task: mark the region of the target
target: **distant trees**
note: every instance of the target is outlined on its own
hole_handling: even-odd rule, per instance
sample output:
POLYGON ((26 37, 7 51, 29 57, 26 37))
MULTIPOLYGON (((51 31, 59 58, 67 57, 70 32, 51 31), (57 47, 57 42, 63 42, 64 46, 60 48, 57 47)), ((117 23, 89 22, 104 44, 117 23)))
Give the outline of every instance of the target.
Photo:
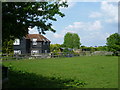
POLYGON ((107 38, 107 43, 106 43, 108 47, 108 50, 113 52, 115 54, 113 55, 118 55, 118 54, 120 51, 120 34, 116 33, 115 33, 111 35, 107 38))
POLYGON ((100 46, 96 47, 97 51, 108 51, 108 47, 106 46, 100 46))
POLYGON ((80 48, 84 51, 91 51, 92 52, 97 51, 97 47, 91 47, 81 46, 80 48))
POLYGON ((79 49, 81 44, 80 41, 80 37, 77 35, 79 34, 73 33, 68 32, 64 37, 64 42, 62 46, 70 48, 74 48, 79 49))
POLYGON ((50 44, 50 51, 52 52, 59 51, 59 50, 61 46, 60 44, 50 44))

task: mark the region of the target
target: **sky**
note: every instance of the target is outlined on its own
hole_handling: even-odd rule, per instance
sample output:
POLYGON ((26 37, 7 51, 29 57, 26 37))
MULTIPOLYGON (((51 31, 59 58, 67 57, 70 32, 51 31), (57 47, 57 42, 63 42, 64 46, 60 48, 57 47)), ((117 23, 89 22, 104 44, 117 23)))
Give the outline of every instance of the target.
MULTIPOLYGON (((63 44, 64 40, 64 36, 67 32, 76 33, 79 35, 80 39, 81 45, 88 46, 102 46, 106 45, 106 38, 110 36, 111 34, 119 32, 118 31, 118 2, 108 2, 108 0, 104 1, 98 2, 68 2, 68 8, 60 8, 61 12, 62 12, 66 15, 63 18, 56 16, 58 20, 51 23, 53 23, 53 27, 56 31, 56 33, 50 32, 47 31, 45 35, 44 36, 48 38, 51 42, 51 44, 63 44)), ((32 28, 34 29, 29 29, 29 33, 32 34, 36 34, 38 33, 37 28, 32 28)))

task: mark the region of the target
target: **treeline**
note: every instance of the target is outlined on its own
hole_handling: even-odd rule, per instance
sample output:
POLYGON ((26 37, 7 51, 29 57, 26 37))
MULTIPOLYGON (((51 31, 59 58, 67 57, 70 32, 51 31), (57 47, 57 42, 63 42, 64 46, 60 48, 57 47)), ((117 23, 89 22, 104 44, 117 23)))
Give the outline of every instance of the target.
POLYGON ((105 46, 99 46, 91 47, 93 46, 89 47, 85 46, 79 46, 81 45, 80 38, 78 35, 79 34, 73 33, 68 32, 64 37, 64 40, 63 44, 51 44, 50 47, 51 52, 55 53, 60 52, 71 52, 69 53, 76 51, 74 50, 85 51, 90 51, 91 53, 95 51, 108 51, 113 52, 113 55, 118 56, 120 55, 120 35, 119 33, 115 33, 111 35, 107 38, 106 39, 107 42, 105 46))
POLYGON ((90 46, 92 47, 82 46, 81 46, 78 48, 77 49, 75 48, 71 49, 73 48, 64 47, 64 45, 62 44, 51 44, 50 46, 50 50, 51 52, 55 52, 66 51, 64 50, 60 50, 63 49, 68 49, 68 51, 71 50, 75 50, 88 51, 94 52, 95 51, 108 51, 108 47, 106 46, 100 46, 96 47, 98 46, 94 47, 90 46))

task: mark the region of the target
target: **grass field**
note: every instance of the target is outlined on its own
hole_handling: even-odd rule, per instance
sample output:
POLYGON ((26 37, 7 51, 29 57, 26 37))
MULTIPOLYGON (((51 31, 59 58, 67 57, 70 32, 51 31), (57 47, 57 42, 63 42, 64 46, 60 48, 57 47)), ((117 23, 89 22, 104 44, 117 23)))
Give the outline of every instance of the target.
POLYGON ((10 68, 9 75, 9 81, 7 84, 3 85, 4 89, 6 87, 21 87, 46 88, 75 88, 117 88, 118 86, 118 57, 114 56, 88 56, 84 57, 80 57, 64 58, 60 58, 42 59, 24 60, 10 61, 6 61, 2 64, 10 68))

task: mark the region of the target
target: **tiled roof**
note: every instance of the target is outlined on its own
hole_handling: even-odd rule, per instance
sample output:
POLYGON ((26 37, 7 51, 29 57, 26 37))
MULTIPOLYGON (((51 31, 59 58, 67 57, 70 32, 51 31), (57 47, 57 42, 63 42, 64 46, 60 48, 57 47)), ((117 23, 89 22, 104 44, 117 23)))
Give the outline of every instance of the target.
POLYGON ((49 40, 45 37, 43 35, 37 34, 27 34, 25 38, 28 39, 30 39, 32 41, 33 38, 36 38, 38 42, 39 41, 46 41, 50 42, 50 40, 49 40))

